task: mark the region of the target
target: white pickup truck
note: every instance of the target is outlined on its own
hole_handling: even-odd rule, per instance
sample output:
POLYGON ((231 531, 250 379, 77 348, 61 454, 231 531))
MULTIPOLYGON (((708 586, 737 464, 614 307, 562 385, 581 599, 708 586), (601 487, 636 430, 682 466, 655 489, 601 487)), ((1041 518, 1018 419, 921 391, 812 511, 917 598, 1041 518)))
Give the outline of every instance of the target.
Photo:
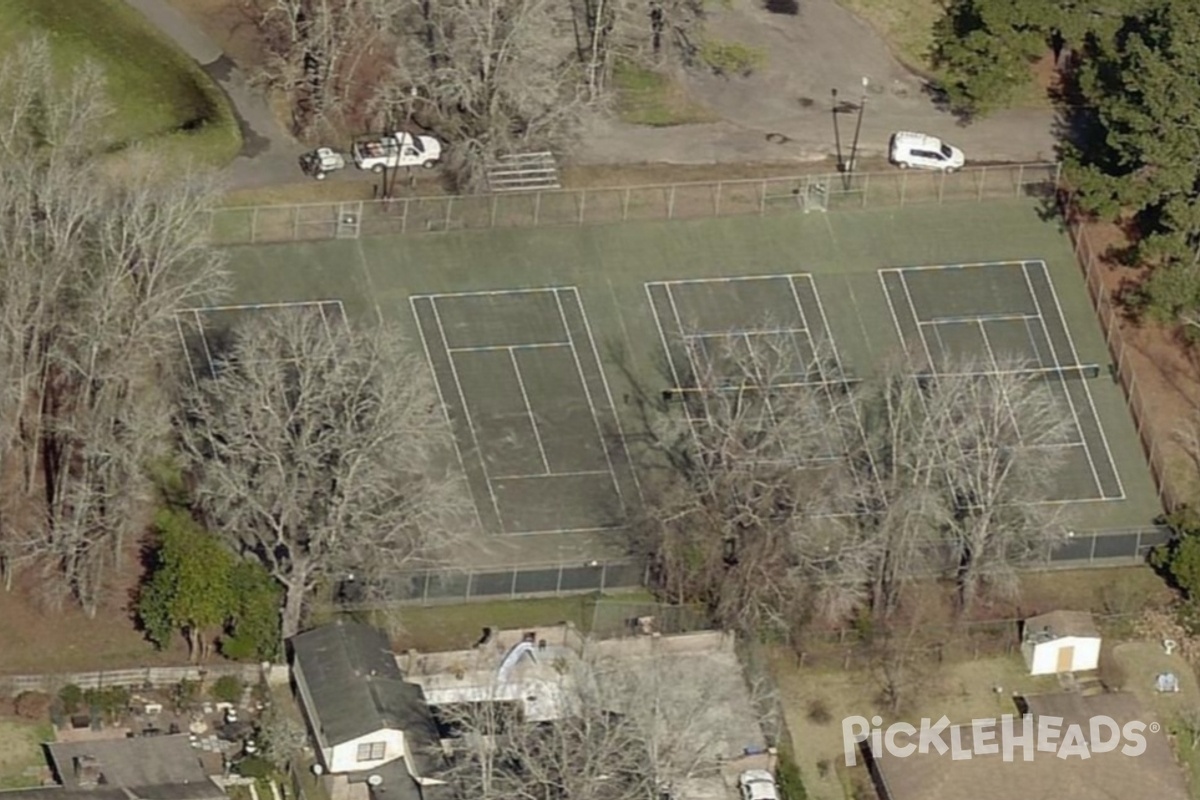
POLYGON ((441 143, 434 137, 417 135, 401 132, 396 132, 385 136, 355 142, 352 149, 354 163, 359 169, 381 172, 386 168, 409 167, 418 166, 426 168, 434 168, 439 163, 441 152, 441 143))

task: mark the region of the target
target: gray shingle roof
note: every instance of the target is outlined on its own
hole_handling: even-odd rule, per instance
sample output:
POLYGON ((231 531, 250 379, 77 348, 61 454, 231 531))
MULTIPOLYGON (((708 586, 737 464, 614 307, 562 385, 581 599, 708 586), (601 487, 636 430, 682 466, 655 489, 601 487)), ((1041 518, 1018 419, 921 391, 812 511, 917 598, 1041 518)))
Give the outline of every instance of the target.
POLYGON ((437 744, 437 730, 421 686, 404 681, 386 635, 375 627, 339 620, 333 623, 296 636, 290 640, 294 663, 299 662, 323 734, 330 744, 348 741, 381 729, 396 729, 404 732, 414 755, 415 767, 422 765, 424 752, 432 752, 437 744))

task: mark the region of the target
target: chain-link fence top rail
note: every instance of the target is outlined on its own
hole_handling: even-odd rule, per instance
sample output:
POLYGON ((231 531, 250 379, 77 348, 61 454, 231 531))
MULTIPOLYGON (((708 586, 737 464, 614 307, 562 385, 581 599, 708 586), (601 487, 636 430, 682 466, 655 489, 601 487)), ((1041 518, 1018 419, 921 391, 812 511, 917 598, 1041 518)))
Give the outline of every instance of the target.
POLYGON ((224 246, 480 229, 606 224, 615 222, 728 217, 953 202, 978 202, 993 199, 1052 194, 1059 181, 1060 165, 1054 162, 967 168, 954 173, 899 170, 872 173, 804 175, 637 186, 546 190, 466 196, 432 196, 380 200, 215 208, 211 213, 212 243, 224 246))
POLYGON ((1142 394, 1121 329, 1119 312, 1104 281, 1103 253, 1098 252, 1086 227, 1087 219, 1077 211, 1069 190, 1064 188, 1057 195, 1060 212, 1063 216, 1094 307, 1103 331, 1106 343, 1116 368, 1116 374, 1121 386, 1141 444, 1153 477, 1163 509, 1169 514, 1180 507, 1177 493, 1170 486, 1164 448, 1156 437, 1157 431, 1149 424, 1147 406, 1142 394))

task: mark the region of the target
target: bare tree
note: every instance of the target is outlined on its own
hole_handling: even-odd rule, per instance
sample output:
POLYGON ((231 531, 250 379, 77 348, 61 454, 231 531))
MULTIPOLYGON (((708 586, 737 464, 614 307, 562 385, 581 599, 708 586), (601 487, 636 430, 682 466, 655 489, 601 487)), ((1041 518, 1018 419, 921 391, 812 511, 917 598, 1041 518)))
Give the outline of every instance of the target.
POLYGON ((567 147, 588 105, 599 100, 600 90, 594 76, 602 56, 589 50, 582 68, 572 39, 570 6, 555 0, 406 0, 409 4, 401 23, 394 69, 379 86, 374 107, 390 119, 416 117, 451 141, 446 163, 460 189, 480 189, 486 164, 497 156, 516 151, 567 147))
POLYGON ((860 491, 845 459, 839 457, 857 429, 851 391, 821 347, 815 355, 799 356, 791 336, 774 334, 732 335, 689 339, 678 344, 693 372, 674 409, 661 417, 653 439, 673 467, 673 478, 661 486, 642 528, 658 564, 660 580, 675 598, 703 602, 724 622, 739 629, 790 628, 802 615, 798 609, 816 607, 822 615, 841 616, 861 602, 875 542, 859 537, 843 512, 852 511, 860 491))
POLYGON ((468 534, 468 501, 461 478, 451 465, 449 432, 438 405, 426 362, 409 351, 397 332, 384 327, 354 333, 340 320, 329 321, 317 310, 289 310, 247 320, 232 331, 228 351, 218 356, 213 376, 202 377, 183 402, 182 444, 198 479, 196 498, 215 530, 225 533, 236 550, 261 561, 284 588, 283 637, 297 633, 312 590, 353 572, 369 581, 414 561, 444 557, 449 548, 468 534))
POLYGON ((105 141, 99 127, 107 113, 103 76, 94 66, 84 65, 67 81, 54 69, 46 41, 33 41, 0 69, 0 167, 6 176, 0 187, 0 377, 0 463, 14 483, 0 498, 0 557, 9 583, 17 566, 38 561, 47 579, 40 585, 52 601, 72 596, 91 614, 97 610, 105 575, 128 539, 139 534, 146 520, 140 509, 149 489, 143 470, 168 446, 169 411, 163 390, 164 365, 177 349, 174 312, 181 303, 202 304, 223 287, 222 258, 203 243, 213 186, 202 178, 165 172, 151 157, 144 157, 135 177, 117 181, 103 172, 95 157, 105 141))

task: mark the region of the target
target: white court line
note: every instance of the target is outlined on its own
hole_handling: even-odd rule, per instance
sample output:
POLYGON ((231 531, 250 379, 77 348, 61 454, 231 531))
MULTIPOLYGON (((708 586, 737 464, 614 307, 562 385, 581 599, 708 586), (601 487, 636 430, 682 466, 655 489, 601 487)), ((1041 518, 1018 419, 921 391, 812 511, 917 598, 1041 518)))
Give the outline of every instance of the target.
POLYGON ((804 328, 765 328, 763 329, 733 329, 725 331, 710 331, 688 334, 681 334, 683 339, 688 340, 720 337, 725 336, 729 337, 740 336, 746 337, 754 335, 776 335, 803 334, 808 335, 808 330, 804 328))
POLYGON ((181 344, 181 348, 190 374, 193 380, 193 384, 198 388, 199 382, 194 368, 186 338, 182 326, 180 314, 176 312, 175 317, 175 321, 181 344))
POLYGON ((199 311, 193 310, 194 321, 196 325, 200 340, 203 346, 208 365, 208 370, 212 378, 216 379, 215 363, 210 349, 208 344, 207 337, 204 331, 204 327, 200 320, 199 311))
MULTIPOLYGON (((1032 263, 1040 265, 1051 291, 1054 301, 1059 320, 1067 337, 1074 363, 1079 363, 1079 358, 1071 332, 1063 313, 1056 289, 1045 262, 1040 261, 1024 262, 1022 268, 1028 278, 1028 264, 1032 263)), ((1107 457, 1120 491, 1119 497, 1113 499, 1125 499, 1126 494, 1120 477, 1120 473, 1112 456, 1111 450, 1103 424, 1097 412, 1089 385, 1085 381, 1084 388, 1087 399, 1101 437, 1107 457)), ((1043 328, 1049 342, 1049 333, 1045 326, 1045 322, 1043 318, 1043 328)), ((1107 497, 1103 492, 1100 486, 1101 497, 1107 497)), ((1080 429, 1081 436, 1084 434, 1080 429)), ((1089 447, 1089 458, 1091 457, 1089 447)))
MULTIPOLYGON (((909 346, 904 334, 904 332, 899 322, 895 306, 883 275, 884 271, 896 271, 894 270, 878 270, 881 286, 881 290, 884 296, 891 314, 898 338, 905 352, 912 357, 916 355, 909 353, 909 346)), ((918 333, 920 336, 919 320, 918 322, 918 333)))
POLYGON ((948 317, 939 317, 928 320, 917 320, 917 326, 992 321, 1039 320, 1039 316, 1035 314, 983 314, 972 316, 948 317))
POLYGON ((581 389, 585 396, 602 451, 608 468, 609 477, 616 491, 623 510, 625 509, 625 502, 613 466, 601 425, 580 361, 563 307, 560 294, 557 290, 554 295, 561 322, 571 344, 571 351, 576 367, 581 389))
POLYGON ((1025 262, 1021 260, 1004 260, 1006 261, 974 262, 958 264, 920 265, 881 268, 879 272, 931 271, 969 269, 987 267, 1010 266, 1019 267, 1025 262))
MULTIPOLYGON (((608 526, 555 529, 546 529, 536 530, 504 532, 503 537, 535 536, 575 534, 593 533, 622 530, 625 526, 618 524, 608 526)), ((580 566, 586 566, 586 564, 581 563, 580 566)), ((586 560, 581 557, 581 561, 586 560)))
POLYGON ((488 290, 465 292, 443 293, 433 293, 416 296, 429 298, 433 300, 463 297, 479 297, 545 293, 555 293, 560 287, 555 286, 537 287, 499 290, 488 290))
POLYGON ((633 478, 638 496, 642 500, 642 493, 639 479, 630 454, 627 441, 620 421, 620 417, 616 407, 598 351, 594 335, 581 297, 576 287, 571 286, 563 291, 569 291, 574 295, 590 343, 593 356, 604 387, 606 398, 609 404, 618 436, 625 454, 630 474, 633 478))
POLYGON ((551 473, 551 469, 546 454, 533 410, 531 406, 516 357, 516 353, 509 348, 510 361, 517 379, 519 388, 526 410, 534 437, 547 475, 551 473))
MULTIPOLYGON (((928 342, 922 329, 918 325, 918 334, 920 339, 928 361, 929 369, 936 374, 937 366, 932 357, 928 342)), ((919 316, 915 308, 915 304, 903 273, 900 278, 906 299, 914 321, 919 320, 919 316)), ((884 286, 886 294, 886 283, 884 286)))
POLYGON ((211 306, 189 308, 183 310, 198 312, 218 312, 244 310, 261 310, 308 307, 328 304, 337 306, 344 311, 342 301, 338 299, 326 299, 322 300, 276 302, 268 303, 257 303, 233 305, 211 306))
MULTIPOLYGON (((686 340, 687 335, 687 330, 683 322, 671 290, 671 285, 667 283, 664 288, 680 336, 686 340)), ((693 372, 693 376, 697 381, 700 379, 701 373, 690 349, 685 346, 684 351, 693 372)))
MULTIPOLYGON (((801 312, 802 318, 808 328, 808 322, 803 313, 803 309, 799 302, 798 292, 795 282, 795 277, 803 277, 808 283, 817 306, 825 336, 829 338, 829 345, 841 378, 845 378, 845 367, 832 332, 814 277, 810 275, 803 275, 788 278, 792 285, 793 296, 801 312)), ((863 444, 867 444, 867 435, 858 404, 851 402, 851 410, 863 444)), ((880 474, 876 467, 873 448, 866 447, 867 457, 877 482, 881 482, 880 474)), ((810 347, 814 344, 812 336, 809 332, 810 347)))
POLYGON ((519 345, 490 345, 455 347, 447 348, 448 352, 452 353, 465 352, 480 352, 526 350, 553 348, 570 347, 570 342, 552 342, 548 343, 523 344, 519 345))
MULTIPOLYGON (((1024 440, 1013 405, 1005 384, 1000 382, 999 386, 1003 401, 1008 411, 1010 419, 1017 436, 1017 442, 1024 447, 1024 440)), ((999 372, 999 364, 989 339, 982 319, 977 324, 989 358, 994 368, 999 372)))
POLYGON ((686 279, 679 279, 651 282, 646 285, 651 285, 669 287, 675 285, 681 285, 715 283, 729 283, 753 281, 784 279, 794 276, 807 277, 807 273, 779 273, 771 274, 744 276, 737 276, 706 278, 686 279))
POLYGON ((533 474, 520 474, 496 476, 491 479, 496 482, 503 481, 583 477, 608 476, 612 475, 609 471, 601 470, 593 470, 589 471, 579 471, 557 472, 533 474))
POLYGON ((324 308, 324 304, 322 304, 317 307, 320 313, 323 325, 326 331, 328 337, 332 340, 333 338, 333 334, 327 317, 324 308))
MULTIPOLYGON (((1045 318, 1028 272, 1024 264, 1022 264, 1022 274, 1025 279, 1028 291, 1037 311, 1042 318, 1042 329, 1052 356, 1057 364, 1062 364, 1063 360, 1059 358, 1045 323, 1045 318)), ((1068 386, 1067 387, 1065 377, 1060 376, 1060 380, 1079 435, 1084 438, 1083 428, 1068 386)), ((1094 461, 1088 448, 1088 460, 1093 476, 1097 492, 1100 498, 1105 497, 1094 461)))
POLYGON ((647 299, 663 348, 669 370, 675 387, 680 387, 681 385, 674 361, 671 355, 669 344, 653 295, 651 291, 651 286, 662 286, 667 291, 665 283, 659 282, 643 284, 647 299))
MULTIPOLYGON (((467 422, 476 450, 478 459, 501 531, 504 531, 504 523, 501 515, 497 498, 493 489, 483 452, 457 371, 453 356, 447 354, 447 358, 459 397, 462 404, 463 414, 467 422)), ((448 347, 444 328, 442 324, 435 300, 430 299, 430 305, 437 325, 443 348, 448 347)))
MULTIPOLYGON (((470 481, 465 467, 465 463, 451 417, 449 407, 443 394, 442 387, 435 370, 425 332, 416 305, 418 297, 409 297, 410 309, 413 314, 417 330, 425 352, 431 375, 447 425, 450 431, 454 449, 463 472, 463 478, 470 490, 470 481)), ((477 506, 473 501, 475 513, 481 532, 487 533, 477 506)), ((464 414, 469 414, 464 405, 464 414)), ((434 301, 428 300, 432 308, 434 301)), ((452 360, 452 356, 447 355, 448 360, 452 360)))

